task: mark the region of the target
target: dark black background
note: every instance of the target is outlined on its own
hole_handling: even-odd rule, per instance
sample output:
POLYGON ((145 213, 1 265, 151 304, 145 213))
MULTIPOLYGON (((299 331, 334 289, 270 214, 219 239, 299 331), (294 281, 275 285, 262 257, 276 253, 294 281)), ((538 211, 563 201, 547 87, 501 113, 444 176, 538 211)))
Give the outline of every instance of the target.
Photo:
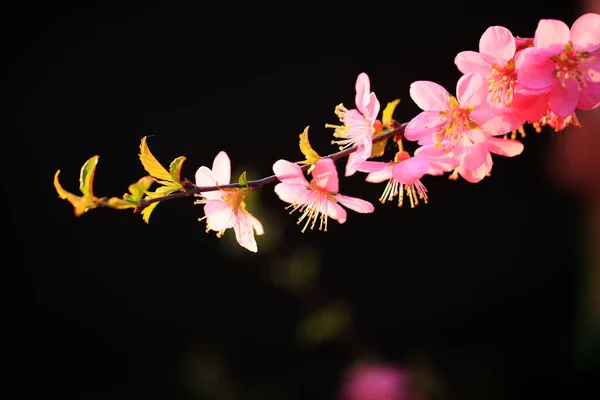
MULTIPOLYGON (((407 93, 414 80, 434 80, 452 91, 460 75, 452 61, 460 50, 477 50, 479 37, 489 25, 502 25, 523 36, 532 36, 539 18, 557 18, 571 24, 577 15, 573 5, 551 7, 544 2, 525 1, 484 9, 478 3, 416 4, 381 7, 363 3, 314 7, 291 3, 243 8, 92 3, 82 5, 22 6, 4 13, 4 53, 10 61, 2 82, 4 133, 3 170, 8 240, 3 243, 18 254, 3 261, 5 270, 20 272, 9 304, 15 319, 5 329, 15 334, 8 347, 17 355, 11 365, 23 399, 39 393, 77 399, 153 398, 162 399, 224 398, 196 392, 188 371, 194 357, 225 360, 228 373, 215 372, 217 381, 239 394, 229 398, 333 398, 343 369, 367 347, 388 361, 409 365, 414 357, 424 356, 435 372, 439 399, 539 398, 548 394, 574 395, 588 386, 587 371, 577 370, 574 348, 583 257, 581 219, 575 198, 557 189, 549 174, 551 131, 526 136, 524 153, 513 159, 496 158, 492 176, 476 185, 431 177, 423 179, 430 192, 430 204, 412 209, 378 204, 373 215, 350 213, 346 224, 330 223, 329 232, 301 232, 269 187, 261 191, 255 214, 265 220, 266 237, 260 238, 257 256, 237 249, 229 234, 220 240, 204 232, 201 209, 185 199, 159 205, 148 226, 131 211, 96 210, 76 219, 69 204, 57 198, 51 179, 58 168, 64 188, 76 192, 79 168, 91 155, 100 155, 94 190, 98 195, 119 196, 144 173, 137 157, 140 138, 148 134, 151 151, 165 164, 180 154, 187 157, 181 175, 192 179, 198 166, 209 165, 219 149, 227 151, 237 172, 247 169, 252 179, 267 175, 278 158, 298 160, 297 135, 309 124, 315 148, 322 154, 334 151, 324 122, 337 123, 333 109, 338 102, 353 106, 355 77, 364 70, 382 104, 401 97, 395 118, 406 122, 419 111, 407 93), (298 322, 329 299, 345 299, 352 306, 355 341, 336 341, 308 349, 298 346, 293 334, 298 322), (294 250, 312 248, 320 259, 319 291, 324 297, 308 303, 274 286, 268 277, 294 250)), ((375 201, 384 187, 366 184, 359 175, 341 181, 341 192, 375 201)))

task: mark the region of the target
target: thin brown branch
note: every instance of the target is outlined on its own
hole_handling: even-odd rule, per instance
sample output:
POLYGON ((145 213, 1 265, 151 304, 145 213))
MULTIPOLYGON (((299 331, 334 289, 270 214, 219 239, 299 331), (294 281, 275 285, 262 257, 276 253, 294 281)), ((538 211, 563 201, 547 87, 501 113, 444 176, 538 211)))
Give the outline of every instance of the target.
MULTIPOLYGON (((142 200, 136 210, 136 212, 139 212, 148 206, 153 203, 161 202, 189 196, 203 192, 207 192, 225 189, 233 189, 243 187, 238 183, 233 183, 216 186, 204 186, 206 187, 197 186, 188 180, 185 180, 183 183, 185 190, 167 195, 162 197, 142 200)), ((378 135, 373 140, 373 144, 393 137, 397 135, 402 135, 406 127, 407 123, 399 124, 396 128, 395 128, 378 135)), ((254 191, 268 184, 278 182, 278 178, 274 175, 259 179, 248 181, 246 185, 254 191)), ((357 146, 354 146, 323 157, 331 159, 334 161, 343 158, 356 151, 357 146)), ((304 171, 309 169, 311 165, 304 165, 300 168, 304 171)))

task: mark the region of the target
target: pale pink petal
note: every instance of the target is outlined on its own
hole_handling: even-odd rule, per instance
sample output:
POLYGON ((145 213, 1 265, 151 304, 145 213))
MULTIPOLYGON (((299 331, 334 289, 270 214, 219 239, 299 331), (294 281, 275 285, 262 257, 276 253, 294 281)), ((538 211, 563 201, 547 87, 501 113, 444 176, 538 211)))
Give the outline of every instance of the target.
POLYGON ((377 117, 380 110, 380 103, 376 97, 375 93, 371 93, 367 98, 362 110, 359 107, 359 109, 365 116, 370 121, 374 121, 377 117))
POLYGON ((241 246, 252 252, 256 253, 258 249, 256 241, 254 235, 253 225, 251 220, 247 218, 246 214, 239 214, 235 219, 233 228, 235 233, 236 239, 241 246))
POLYGON ((334 199, 347 208, 359 213, 371 213, 375 210, 373 204, 367 201, 358 198, 337 194, 332 196, 334 199))
POLYGON ((229 184, 231 177, 231 165, 230 160, 227 154, 223 150, 217 154, 214 160, 212 170, 214 174, 217 179, 217 184, 222 185, 229 184))
POLYGON ((368 97, 370 94, 370 82, 369 78, 367 74, 363 72, 358 75, 355 85, 356 94, 355 97, 355 103, 358 110, 363 114, 365 114, 365 106, 368 102, 368 97))
POLYGON ((514 57, 516 49, 516 43, 511 31, 504 27, 500 26, 492 26, 487 29, 481 37, 479 43, 479 49, 480 53, 488 55, 494 58, 496 64, 503 67, 514 57))
POLYGON ((388 166, 388 162, 376 161, 364 161, 362 162, 357 164, 356 167, 357 171, 366 172, 372 172, 379 171, 388 166))
POLYGON ((306 186, 310 186, 309 182, 306 179, 303 172, 300 167, 296 164, 286 160, 277 160, 273 165, 273 170, 278 179, 282 182, 295 185, 306 186))
POLYGON ((440 85, 436 83, 428 81, 416 81, 411 84, 409 92, 412 99, 418 107, 425 111, 436 111, 447 110, 449 107, 449 94, 447 90, 440 85))
POLYGON ((580 96, 577 108, 581 110, 591 110, 597 108, 600 104, 600 83, 588 83, 588 87, 584 89, 580 92, 580 96))
POLYGON ((472 51, 463 51, 458 53, 454 60, 455 64, 461 73, 465 74, 468 73, 480 73, 486 77, 490 77, 492 73, 492 67, 489 63, 484 60, 480 53, 472 51))
POLYGON ((426 174, 427 174, 430 168, 428 157, 424 155, 417 155, 394 165, 392 173, 395 180, 401 183, 409 185, 422 178, 426 174))
POLYGON ((433 142, 433 134, 441 130, 448 121, 447 117, 443 117, 436 111, 423 111, 413 118, 407 125, 404 132, 404 138, 410 141, 418 141, 419 144, 424 145, 429 144, 433 142))
POLYGON ((459 164, 457 160, 452 157, 434 157, 429 159, 429 169, 427 173, 429 175, 437 176, 453 170, 458 167, 459 164))
POLYGON ((422 154, 426 155, 431 158, 432 157, 441 157, 446 156, 449 152, 450 154, 451 150, 445 149, 442 147, 436 147, 435 144, 427 144, 429 145, 425 145, 421 146, 415 150, 414 155, 418 155, 422 154))
POLYGON ((551 58, 553 53, 546 50, 538 50, 533 48, 529 48, 524 50, 522 55, 519 59, 521 64, 517 67, 517 76, 520 84, 523 86, 535 89, 549 88, 556 80, 555 67, 555 63, 551 58))
POLYGON ((534 44, 535 48, 557 50, 560 52, 569 40, 571 35, 569 27, 562 21, 551 19, 543 19, 539 21, 534 37, 534 44))
POLYGON ((392 174, 393 164, 389 164, 382 169, 370 172, 364 180, 371 183, 379 183, 390 180, 392 178, 392 174))
POLYGON ((370 126, 370 121, 366 120, 364 115, 357 109, 350 109, 344 113, 344 121, 345 125, 349 126, 358 125, 370 126))
MULTIPOLYGON (((208 167, 202 166, 196 172, 195 176, 196 186, 203 187, 211 187, 216 186, 217 179, 213 173, 208 167)), ((214 191, 204 192, 199 193, 209 200, 219 199, 222 198, 222 193, 218 190, 214 191)))
POLYGON ((311 191, 305 187, 300 185, 287 183, 280 183, 274 186, 274 191, 282 201, 292 204, 307 204, 307 199, 311 191))
POLYGON ((331 193, 337 193, 339 190, 339 183, 337 170, 334 161, 328 158, 324 158, 317 161, 314 165, 315 167, 312 172, 312 176, 316 184, 320 187, 326 190, 331 193))
POLYGON ((464 108, 468 106, 477 106, 487 101, 488 93, 488 84, 486 79, 483 75, 476 73, 469 73, 464 75, 458 80, 456 89, 457 97, 461 107, 464 108))
POLYGON ((476 170, 478 168, 485 162, 489 153, 488 150, 487 142, 481 142, 474 145, 470 146, 468 151, 461 157, 461 165, 466 169, 470 171, 476 170))
POLYGON ((468 170, 461 165, 457 169, 458 173, 467 181, 471 183, 476 183, 480 181, 491 171, 493 164, 492 158, 489 152, 486 160, 480 167, 474 170, 468 170))
POLYGON ((574 23, 570 31, 570 39, 575 48, 579 51, 590 52, 597 50, 600 46, 600 14, 588 13, 579 17, 574 23))
POLYGON ((220 200, 210 200, 205 204, 204 209, 207 224, 213 231, 219 231, 233 227, 234 221, 234 213, 231 204, 225 202, 220 200))
POLYGON ((345 172, 345 176, 350 176, 354 174, 358 170, 357 165, 361 164, 367 160, 371 153, 371 146, 368 151, 369 152, 365 151, 365 146, 361 144, 361 145, 357 146, 357 150, 349 155, 346 163, 345 172))
POLYGON ((262 223, 255 217, 252 215, 246 215, 246 216, 250 221, 254 230, 256 235, 260 236, 264 234, 264 231, 262 223))
POLYGON ((493 153, 507 157, 513 157, 521 154, 524 149, 524 144, 517 140, 496 138, 488 138, 488 151, 493 153))
POLYGON ((567 79, 564 86, 558 81, 553 85, 548 98, 550 109, 558 116, 564 118, 570 115, 575 109, 579 101, 580 95, 577 82, 571 79, 567 79))
POLYGON ((341 224, 345 223, 347 216, 347 212, 337 203, 330 200, 326 200, 325 208, 324 212, 328 217, 333 219, 337 221, 337 222, 341 224))
POLYGON ((492 135, 502 135, 517 129, 521 126, 515 113, 511 110, 507 108, 489 107, 477 107, 470 115, 470 119, 474 122, 484 131, 492 135))

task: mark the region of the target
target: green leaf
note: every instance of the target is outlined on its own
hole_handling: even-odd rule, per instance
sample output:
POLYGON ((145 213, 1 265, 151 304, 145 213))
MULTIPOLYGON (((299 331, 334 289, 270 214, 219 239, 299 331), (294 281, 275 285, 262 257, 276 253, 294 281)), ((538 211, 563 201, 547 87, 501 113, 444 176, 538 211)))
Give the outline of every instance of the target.
POLYGON ((65 190, 61 185, 58 178, 60 171, 59 169, 55 174, 54 181, 54 186, 60 198, 69 201, 74 208, 74 214, 78 217, 91 209, 96 208, 98 204, 99 199, 91 196, 78 196, 72 193, 65 190))
POLYGON ((180 173, 182 166, 183 162, 186 160, 186 156, 179 156, 172 161, 169 168, 170 175, 173 179, 174 182, 178 184, 180 183, 180 173))
POLYGON ((96 155, 87 160, 82 167, 80 171, 80 184, 79 188, 82 194, 87 197, 93 197, 93 182, 95 170, 98 162, 99 156, 96 155))
POLYGON ((111 197, 105 204, 105 205, 111 208, 118 209, 122 209, 133 208, 137 207, 140 203, 144 195, 154 181, 151 176, 145 176, 129 186, 129 193, 124 194, 122 198, 111 197))
POLYGON ((142 219, 143 217, 144 222, 149 223, 149 219, 151 214, 156 207, 157 207, 159 203, 157 202, 155 203, 153 203, 148 206, 141 211, 142 219))
POLYGON ((247 173, 245 170, 240 176, 238 180, 239 185, 243 188, 247 188, 248 186, 247 173))
MULTIPOLYGON (((146 192, 146 196, 145 199, 150 199, 163 197, 172 193, 179 191, 179 187, 169 186, 160 186, 153 192, 146 192)), ((157 203, 152 203, 143 209, 141 212, 143 220, 147 223, 149 223, 149 218, 153 211, 160 203, 156 202, 157 203)))

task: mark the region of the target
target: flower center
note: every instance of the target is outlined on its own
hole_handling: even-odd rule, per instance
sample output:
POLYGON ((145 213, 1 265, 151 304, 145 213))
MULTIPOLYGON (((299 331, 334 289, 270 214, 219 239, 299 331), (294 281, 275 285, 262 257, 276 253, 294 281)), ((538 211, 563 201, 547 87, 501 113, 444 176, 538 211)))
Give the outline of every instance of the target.
POLYGON ((492 75, 488 80, 489 88, 489 99, 497 103, 508 105, 512 103, 514 88, 516 81, 515 63, 513 58, 503 67, 495 64, 492 69, 492 75))
POLYGON ((570 42, 565 45, 563 52, 552 57, 552 61, 556 62, 556 76, 559 80, 564 88, 568 79, 574 80, 578 85, 580 91, 582 86, 587 87, 588 83, 586 82, 588 75, 589 68, 586 64, 593 62, 596 58, 594 56, 590 56, 590 52, 576 52, 573 48, 570 42))
POLYGON ((456 97, 450 96, 449 105, 449 110, 445 111, 439 111, 440 115, 448 121, 444 128, 439 131, 435 132, 436 147, 439 148, 449 142, 450 148, 454 148, 457 141, 461 141, 465 138, 469 139, 473 144, 473 141, 470 137, 469 132, 474 129, 478 128, 477 124, 470 119, 469 114, 476 108, 473 106, 468 106, 462 109, 456 97))

